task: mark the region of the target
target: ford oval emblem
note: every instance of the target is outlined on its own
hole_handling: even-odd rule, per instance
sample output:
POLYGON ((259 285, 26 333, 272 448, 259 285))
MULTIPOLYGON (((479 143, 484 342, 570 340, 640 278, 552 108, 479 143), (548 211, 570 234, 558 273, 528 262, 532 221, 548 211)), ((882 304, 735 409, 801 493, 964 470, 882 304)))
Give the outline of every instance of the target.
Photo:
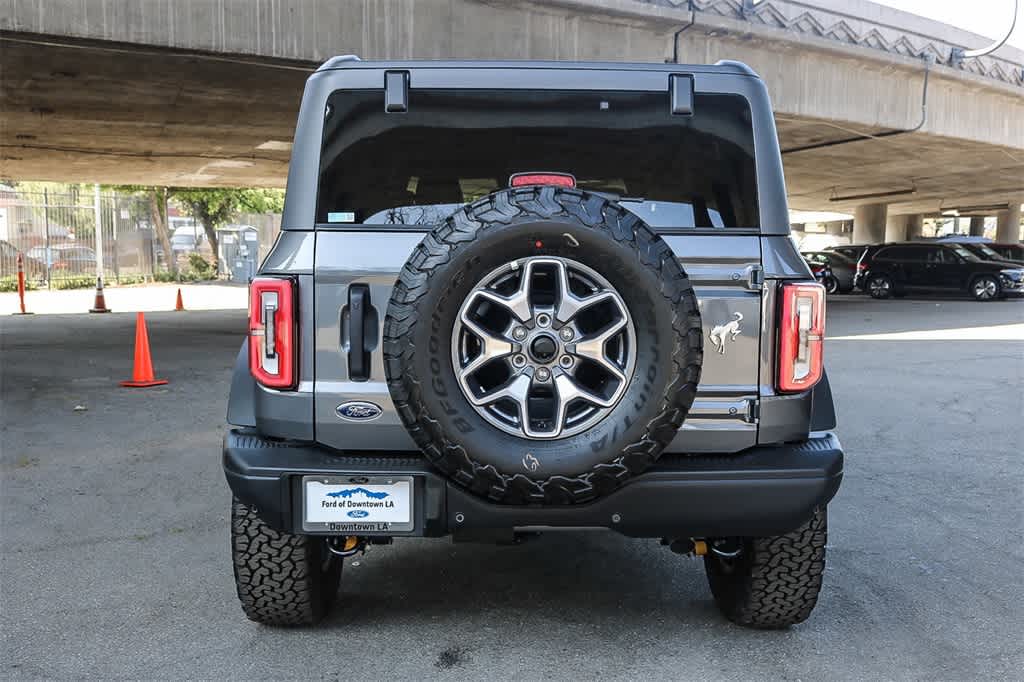
POLYGON ((368 516, 369 512, 362 510, 352 510, 347 513, 348 516, 352 518, 364 518, 368 516))
POLYGON ((365 421, 370 421, 379 417, 382 413, 382 409, 377 405, 373 403, 364 401, 350 401, 337 406, 336 411, 337 415, 344 420, 360 422, 365 421))

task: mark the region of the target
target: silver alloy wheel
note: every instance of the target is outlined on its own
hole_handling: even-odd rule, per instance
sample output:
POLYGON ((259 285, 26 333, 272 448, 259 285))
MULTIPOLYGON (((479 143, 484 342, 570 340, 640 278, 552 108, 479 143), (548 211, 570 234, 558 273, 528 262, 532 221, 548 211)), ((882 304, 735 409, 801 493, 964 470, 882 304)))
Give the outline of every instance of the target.
POLYGON ((887 294, 891 287, 890 281, 887 278, 881 277, 872 278, 869 283, 869 291, 874 295, 883 295, 887 294))
POLYGON ((471 291, 460 309, 452 334, 452 363, 460 388, 475 410, 492 425, 510 434, 530 439, 568 438, 593 426, 612 410, 624 394, 635 366, 635 327, 621 296, 605 279, 589 267, 568 258, 541 256, 513 261, 490 272, 471 291))
POLYGON ((990 277, 979 277, 974 283, 973 288, 973 292, 976 299, 983 300, 988 300, 995 297, 998 290, 998 286, 995 280, 990 277))

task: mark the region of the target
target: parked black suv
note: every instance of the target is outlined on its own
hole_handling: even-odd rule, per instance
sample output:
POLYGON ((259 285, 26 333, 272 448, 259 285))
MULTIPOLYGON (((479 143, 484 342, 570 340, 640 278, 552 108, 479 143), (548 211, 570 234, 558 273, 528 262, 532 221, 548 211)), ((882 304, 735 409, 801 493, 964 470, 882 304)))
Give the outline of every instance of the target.
POLYGON ((325 614, 337 591, 343 559, 369 547, 414 536, 513 542, 543 532, 591 529, 662 540, 673 552, 702 556, 713 597, 727 618, 749 627, 783 627, 806 620, 816 602, 824 574, 827 506, 841 483, 843 462, 824 362, 825 295, 791 241, 781 160, 766 85, 746 66, 728 61, 713 65, 428 62, 376 63, 334 58, 308 79, 295 133, 281 235, 250 285, 250 331, 234 369, 223 457, 232 495, 232 552, 239 600, 250 619, 269 624, 310 624, 325 614))
POLYGON ((914 291, 929 292, 967 292, 979 301, 989 301, 1024 292, 1024 268, 1005 262, 982 260, 961 244, 910 242, 881 245, 872 252, 864 278, 865 288, 873 298, 881 299, 914 291))
POLYGON ((961 245, 982 260, 1001 262, 1010 267, 1019 267, 1024 261, 1024 247, 1013 248, 1013 244, 999 244, 990 242, 968 241, 959 241, 954 238, 945 238, 941 242, 961 245))

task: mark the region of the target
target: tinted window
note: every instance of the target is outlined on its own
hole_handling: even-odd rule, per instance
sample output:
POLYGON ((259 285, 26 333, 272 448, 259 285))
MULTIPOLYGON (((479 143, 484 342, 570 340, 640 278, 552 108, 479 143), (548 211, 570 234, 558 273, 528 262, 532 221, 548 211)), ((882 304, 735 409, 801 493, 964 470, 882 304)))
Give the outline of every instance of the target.
POLYGON ((979 244, 974 244, 970 246, 970 250, 982 258, 992 260, 998 260, 1001 258, 999 253, 985 244, 979 244))
POLYGON ((963 246, 958 244, 948 246, 949 251, 945 255, 946 263, 955 263, 960 261, 953 255, 954 253, 967 261, 976 261, 980 259, 963 246))
POLYGON ((1024 259, 1024 247, 1017 245, 1000 245, 993 248, 1003 257, 1018 260, 1024 259))
POLYGON ((384 114, 382 91, 338 91, 330 96, 321 159, 317 223, 345 223, 417 225, 438 223, 465 203, 507 186, 510 175, 522 172, 559 172, 574 175, 579 188, 605 194, 655 227, 758 227, 752 128, 748 103, 741 96, 696 94, 693 116, 671 116, 667 93, 526 91, 427 91, 411 89, 408 113, 384 114))
POLYGON ((846 247, 838 247, 832 250, 842 255, 855 260, 860 258, 867 248, 863 246, 848 246, 846 247))
POLYGON ((929 250, 925 247, 901 246, 893 246, 879 250, 874 258, 882 260, 917 261, 925 259, 925 253, 929 250))

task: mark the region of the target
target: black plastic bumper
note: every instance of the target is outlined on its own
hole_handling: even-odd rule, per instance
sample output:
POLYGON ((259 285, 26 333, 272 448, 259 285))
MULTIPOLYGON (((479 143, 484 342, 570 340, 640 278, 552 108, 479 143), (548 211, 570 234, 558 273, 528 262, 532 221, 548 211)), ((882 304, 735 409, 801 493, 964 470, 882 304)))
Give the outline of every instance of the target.
POLYGON ((590 503, 572 506, 499 506, 470 494, 435 471, 419 453, 357 454, 332 451, 312 444, 266 440, 248 430, 230 430, 225 437, 223 461, 227 480, 236 498, 255 508, 267 524, 284 531, 303 534, 301 480, 303 475, 332 476, 409 475, 414 477, 414 531, 377 533, 392 536, 443 536, 454 532, 470 534, 489 531, 589 528, 606 528, 634 537, 692 537, 771 536, 791 531, 809 518, 814 508, 827 504, 839 489, 843 470, 843 452, 835 434, 821 433, 804 442, 772 447, 758 447, 733 455, 699 456, 664 455, 655 467, 634 478, 617 491, 590 503))

